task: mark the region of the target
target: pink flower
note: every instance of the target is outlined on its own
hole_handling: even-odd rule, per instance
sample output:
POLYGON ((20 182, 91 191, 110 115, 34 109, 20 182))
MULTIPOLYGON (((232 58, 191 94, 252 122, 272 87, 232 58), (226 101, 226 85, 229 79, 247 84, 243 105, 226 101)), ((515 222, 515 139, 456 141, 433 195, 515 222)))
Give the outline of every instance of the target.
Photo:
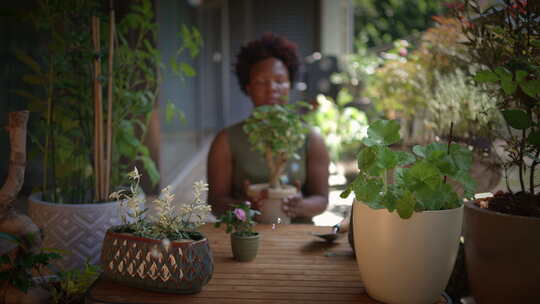
POLYGON ((251 203, 249 201, 245 201, 244 203, 247 207, 251 207, 251 203))
POLYGON ((406 48, 400 48, 398 52, 399 52, 399 55, 403 57, 407 56, 408 52, 406 48))
POLYGON ((233 212, 238 220, 243 221, 241 222, 246 221, 246 214, 244 210, 239 208, 235 208, 233 212))

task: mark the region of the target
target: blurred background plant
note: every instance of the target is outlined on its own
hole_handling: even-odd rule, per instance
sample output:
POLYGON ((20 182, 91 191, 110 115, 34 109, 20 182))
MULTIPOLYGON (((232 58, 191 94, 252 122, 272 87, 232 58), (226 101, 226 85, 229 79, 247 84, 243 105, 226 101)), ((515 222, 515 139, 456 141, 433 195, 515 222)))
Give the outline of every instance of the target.
POLYGON ((363 37, 366 46, 370 48, 379 46, 390 43, 398 39, 408 39, 407 37, 418 33, 429 27, 432 23, 430 17, 436 15, 441 15, 445 10, 444 6, 440 5, 446 0, 402 0, 398 1, 392 0, 354 0, 355 12, 354 26, 355 30, 355 37, 363 37))
POLYGON ((353 97, 345 88, 340 90, 335 101, 331 98, 320 94, 317 98, 318 105, 315 110, 310 112, 305 118, 308 123, 316 128, 320 134, 322 134, 330 153, 331 161, 335 164, 341 160, 354 159, 360 147, 360 140, 367 135, 368 120, 366 114, 352 105, 353 97))

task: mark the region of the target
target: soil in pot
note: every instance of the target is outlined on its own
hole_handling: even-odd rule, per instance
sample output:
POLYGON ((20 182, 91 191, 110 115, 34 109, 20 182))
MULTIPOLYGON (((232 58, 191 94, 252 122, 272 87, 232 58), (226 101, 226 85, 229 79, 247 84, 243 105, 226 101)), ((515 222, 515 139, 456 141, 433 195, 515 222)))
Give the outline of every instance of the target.
POLYGON ((540 218, 540 194, 534 194, 522 192, 514 193, 509 193, 497 192, 492 199, 487 200, 487 209, 498 212, 507 214, 540 218))

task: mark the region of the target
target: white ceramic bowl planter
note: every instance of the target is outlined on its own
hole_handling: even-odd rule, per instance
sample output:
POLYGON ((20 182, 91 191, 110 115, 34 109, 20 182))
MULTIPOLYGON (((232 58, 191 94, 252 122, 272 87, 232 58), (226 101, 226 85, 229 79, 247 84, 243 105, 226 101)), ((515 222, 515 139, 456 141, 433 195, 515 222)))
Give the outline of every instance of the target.
POLYGON ((452 272, 457 254, 461 231, 463 211, 463 207, 447 210, 416 212, 408 219, 403 219, 395 212, 391 213, 386 209, 372 209, 368 206, 360 202, 354 202, 353 214, 354 240, 357 261, 363 282, 370 297, 389 304, 433 304, 439 299, 445 288, 452 272))
POLYGON ((256 217, 257 221, 263 224, 291 224, 291 219, 282 211, 282 199, 294 195, 298 192, 296 187, 288 185, 282 185, 282 188, 276 189, 270 189, 268 184, 257 184, 253 185, 250 185, 248 189, 248 195, 251 197, 260 197, 263 190, 268 189, 268 198, 264 199, 262 209, 260 210, 261 214, 256 217))

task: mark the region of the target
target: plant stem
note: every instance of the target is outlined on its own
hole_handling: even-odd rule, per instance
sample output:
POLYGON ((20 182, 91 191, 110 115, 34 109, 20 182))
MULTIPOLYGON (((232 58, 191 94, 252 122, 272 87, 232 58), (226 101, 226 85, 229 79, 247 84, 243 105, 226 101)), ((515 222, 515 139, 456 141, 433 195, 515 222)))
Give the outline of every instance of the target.
POLYGON ((535 187, 534 182, 535 172, 535 168, 538 164, 539 163, 537 160, 540 154, 540 150, 537 150, 535 157, 531 166, 530 178, 529 183, 530 181, 530 190, 531 194, 535 194, 535 187))
POLYGON ((115 17, 113 5, 113 1, 110 0, 109 41, 108 75, 108 102, 107 117, 106 152, 105 184, 105 195, 107 195, 110 191, 111 164, 112 160, 112 116, 113 88, 113 67, 114 45, 115 17))
POLYGON ((526 189, 524 182, 524 179, 523 172, 525 168, 524 159, 524 155, 526 136, 526 129, 522 130, 522 135, 521 142, 519 150, 519 161, 520 159, 519 166, 519 179, 521 188, 524 193, 526 189))
MULTIPOLYGON (((447 154, 450 155, 450 151, 451 145, 453 138, 453 129, 454 123, 452 120, 450 127, 449 137, 448 142, 447 150, 447 154)), ((447 176, 445 175, 443 181, 445 185, 447 182, 447 176)))

